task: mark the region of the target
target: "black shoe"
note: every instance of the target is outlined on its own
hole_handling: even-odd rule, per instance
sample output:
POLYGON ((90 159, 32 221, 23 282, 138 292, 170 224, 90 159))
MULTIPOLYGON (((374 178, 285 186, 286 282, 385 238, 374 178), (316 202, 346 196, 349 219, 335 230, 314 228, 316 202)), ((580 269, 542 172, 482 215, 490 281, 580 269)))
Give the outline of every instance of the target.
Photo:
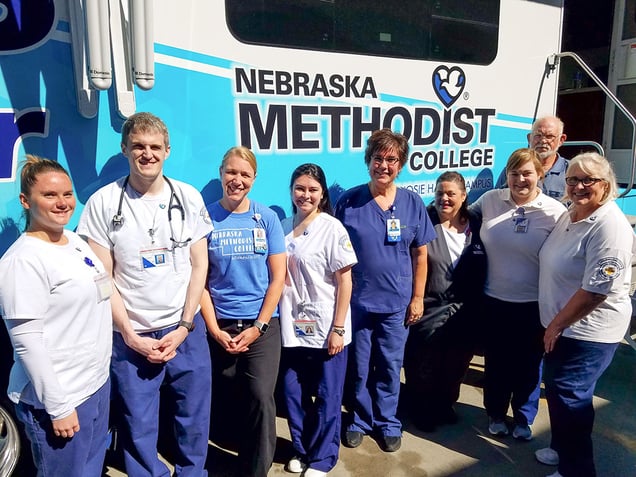
POLYGON ((401 448, 401 436, 388 436, 382 435, 379 440, 380 448, 385 452, 394 452, 401 448))
POLYGON ((439 422, 443 424, 455 424, 458 422, 459 418, 456 412, 453 408, 454 407, 450 407, 443 410, 439 412, 439 422))
POLYGON ((346 431, 344 436, 343 443, 344 446, 350 448, 355 448, 361 445, 363 438, 363 433, 356 431, 346 431))
POLYGON ((435 431, 437 426, 439 423, 437 419, 431 416, 427 415, 416 415, 418 416, 413 416, 411 420, 415 427, 419 430, 425 432, 431 432, 435 431))

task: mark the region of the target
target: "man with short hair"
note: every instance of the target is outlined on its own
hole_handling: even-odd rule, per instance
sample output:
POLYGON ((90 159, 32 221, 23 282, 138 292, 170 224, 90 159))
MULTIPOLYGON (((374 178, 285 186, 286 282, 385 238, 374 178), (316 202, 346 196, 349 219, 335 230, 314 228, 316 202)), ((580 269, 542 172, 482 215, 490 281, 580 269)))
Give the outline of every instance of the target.
MULTIPOLYGON (((564 124, 557 116, 545 116, 536 120, 532 126, 531 132, 527 134, 528 146, 537 152, 542 162, 545 176, 540 185, 544 193, 549 196, 559 200, 565 195, 565 173, 569 162, 559 154, 558 150, 568 137, 564 132, 564 124)), ((503 170, 497 182, 496 188, 503 188, 507 187, 506 180, 506 172, 503 170)))
POLYGON ((211 392, 211 364, 204 323, 198 311, 207 271, 207 236, 212 227, 200 193, 191 186, 163 176, 163 166, 170 153, 168 131, 162 120, 149 113, 137 113, 126 120, 122 128, 121 150, 129 163, 129 175, 103 187, 89 198, 79 223, 78 232, 85 237, 113 279, 112 313, 115 328, 111 372, 114 395, 121 407, 122 421, 121 438, 127 475, 131 477, 170 476, 169 468, 157 458, 160 388, 174 415, 174 436, 177 446, 174 465, 176 476, 204 477, 208 442, 211 392))

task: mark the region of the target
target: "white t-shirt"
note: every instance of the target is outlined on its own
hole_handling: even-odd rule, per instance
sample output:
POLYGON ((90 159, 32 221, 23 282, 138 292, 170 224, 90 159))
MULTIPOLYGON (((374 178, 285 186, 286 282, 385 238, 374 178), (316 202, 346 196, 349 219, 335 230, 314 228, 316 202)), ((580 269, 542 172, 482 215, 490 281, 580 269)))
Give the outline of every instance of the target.
POLYGON ((78 233, 90 238, 102 246, 112 251, 114 258, 113 278, 122 298, 133 328, 138 332, 147 332, 165 328, 176 324, 180 319, 191 274, 190 245, 205 237, 213 229, 200 193, 190 185, 171 179, 176 197, 172 197, 169 185, 164 181, 164 192, 158 196, 142 196, 127 184, 121 211, 123 223, 117 226, 112 219, 117 213, 124 177, 103 187, 89 198, 78 225, 78 233), (182 247, 174 247, 171 238, 183 243, 187 241, 182 247), (183 210, 183 215, 177 207, 179 202, 183 210), (169 222, 169 211, 172 218, 169 222))
POLYGON ((106 270, 85 241, 73 232, 65 231, 69 244, 57 245, 23 234, 7 251, 0 261, 0 312, 9 325, 31 320, 42 320, 41 335, 43 341, 35 340, 35 345, 43 345, 45 349, 39 354, 41 361, 27 368, 20 355, 15 354, 7 392, 13 402, 22 401, 37 408, 44 408, 52 417, 63 417, 97 391, 108 380, 112 343, 112 322, 110 300, 99 293, 95 278, 106 270), (35 389, 33 382, 39 383, 35 389))
POLYGON ((462 253, 467 243, 467 234, 464 232, 458 232, 454 231, 442 226, 440 227, 444 234, 446 243, 451 259, 453 269, 457 264, 462 253))
POLYGON ((565 206, 556 200, 541 193, 532 201, 522 206, 523 211, 512 200, 509 189, 495 189, 484 193, 470 208, 482 216, 482 225, 480 233, 487 255, 488 263, 487 278, 484 291, 487 295, 503 301, 520 303, 537 301, 538 297, 539 269, 538 252, 553 228, 557 220, 566 210, 565 206), (524 222, 519 221, 526 218, 524 231, 524 222))
POLYGON ((590 292, 608 296, 601 304, 586 316, 563 331, 562 336, 588 341, 615 343, 622 339, 630 322, 632 310, 629 294, 631 279, 631 265, 635 244, 634 233, 626 218, 615 203, 611 201, 602 206, 586 219, 573 223, 569 213, 562 215, 540 252, 540 263, 539 304, 542 324, 547 327, 559 311, 564 307, 575 292, 581 288, 590 292))
MULTIPOLYGON (((337 284, 335 276, 336 271, 358 262, 345 227, 336 219, 325 213, 320 213, 309 225, 303 235, 293 238, 292 220, 283 221, 283 229, 287 234, 285 238, 287 250, 287 275, 280 303, 280 315, 282 342, 284 347, 296 347, 327 348, 328 338, 333 324, 337 284)), ((345 346, 351 342, 351 330, 350 309, 346 315, 344 340, 345 346)))

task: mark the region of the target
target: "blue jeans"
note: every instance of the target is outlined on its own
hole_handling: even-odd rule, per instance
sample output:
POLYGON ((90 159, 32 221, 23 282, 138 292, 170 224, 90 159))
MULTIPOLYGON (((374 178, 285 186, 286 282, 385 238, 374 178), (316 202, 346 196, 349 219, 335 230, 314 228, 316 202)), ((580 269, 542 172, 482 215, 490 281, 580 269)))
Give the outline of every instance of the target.
POLYGON ((108 381, 90 397, 76 408, 81 430, 70 439, 57 437, 53 434, 51 419, 46 411, 21 402, 16 405, 16 415, 25 426, 25 431, 30 441, 34 462, 38 470, 38 477, 74 477, 101 476, 108 442, 108 426, 110 399, 110 381, 108 381))
POLYGON ((336 465, 339 453, 341 421, 341 409, 347 359, 347 348, 333 356, 329 356, 327 350, 302 347, 283 348, 281 364, 290 433, 295 452, 305 460, 309 467, 328 473, 336 465))
MULTIPOLYGON (((206 477, 208 472, 204 469, 207 455, 211 398, 211 371, 210 354, 206 336, 206 326, 198 313, 194 320, 195 328, 178 348, 176 356, 168 362, 160 364, 151 363, 144 357, 127 346, 119 332, 113 332, 113 353, 111 366, 114 394, 120 401, 123 425, 121 433, 126 471, 130 477, 170 477, 170 471, 157 457, 157 446, 159 422, 160 388, 165 398, 175 405, 174 430, 177 447, 174 459, 175 475, 182 477, 206 477)), ((171 327, 144 335, 159 339, 176 328, 171 327)))
POLYGON ((405 345, 408 335, 408 329, 405 325, 405 311, 389 314, 370 313, 352 306, 352 317, 353 339, 349 351, 350 369, 353 373, 354 396, 353 409, 353 422, 348 426, 348 430, 367 434, 374 431, 386 436, 401 436, 401 421, 396 417, 400 390, 400 376, 403 360, 405 345))
POLYGON ((559 453, 559 473, 565 477, 595 477, 596 473, 593 458, 592 431, 595 414, 592 401, 596 383, 613 359, 618 343, 609 344, 585 341, 561 337, 557 342, 553 351, 545 356, 544 363, 544 380, 551 424, 552 436, 551 447, 559 453))

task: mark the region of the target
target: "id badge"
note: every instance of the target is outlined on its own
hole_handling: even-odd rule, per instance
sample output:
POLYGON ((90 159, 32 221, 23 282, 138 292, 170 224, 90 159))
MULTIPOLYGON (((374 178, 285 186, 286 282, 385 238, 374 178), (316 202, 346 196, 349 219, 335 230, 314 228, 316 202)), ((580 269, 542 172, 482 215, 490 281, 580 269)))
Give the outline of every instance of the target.
POLYGON ((316 320, 299 319, 293 321, 295 335, 298 337, 307 337, 316 335, 316 320))
POLYGON ((527 233, 528 229, 528 218, 524 217, 519 217, 514 219, 514 227, 513 229, 515 233, 527 233))
POLYGON ((263 254, 267 253, 267 245, 266 232, 264 228, 257 227, 253 229, 254 252, 258 254, 263 254))
POLYGON ((107 299, 111 296, 113 292, 112 281, 110 275, 105 272, 102 272, 95 276, 94 281, 97 289, 98 299, 98 303, 107 299))
POLYGON ((400 220, 396 218, 390 218, 387 222, 387 242, 399 242, 401 239, 400 220))
POLYGON ((161 247, 163 248, 145 249, 140 250, 140 257, 142 269, 147 269, 161 267, 169 265, 168 260, 168 255, 169 251, 166 247, 161 247))

